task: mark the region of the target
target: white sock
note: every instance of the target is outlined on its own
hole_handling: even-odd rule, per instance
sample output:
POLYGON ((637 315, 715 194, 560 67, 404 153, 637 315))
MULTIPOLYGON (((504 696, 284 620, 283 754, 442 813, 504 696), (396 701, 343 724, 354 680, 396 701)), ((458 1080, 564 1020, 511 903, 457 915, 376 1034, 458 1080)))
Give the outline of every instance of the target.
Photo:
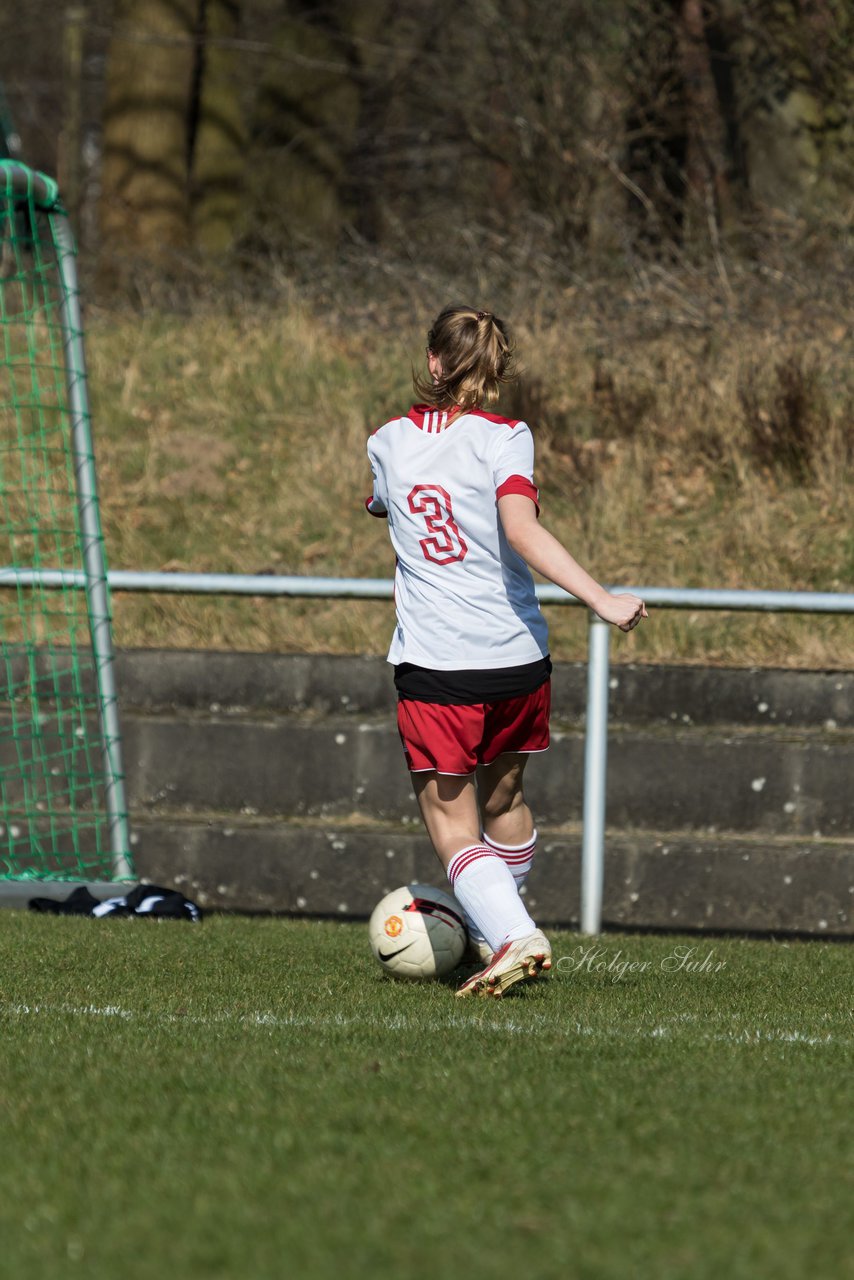
MULTIPOLYGON (((531 868, 536 848, 537 832, 534 828, 530 840, 518 846, 511 846, 499 844, 484 833, 482 838, 485 844, 497 854, 508 867, 520 892, 525 884, 531 868)), ((486 941, 472 919, 467 918, 467 926, 471 939, 478 943, 486 941)))
POLYGON ((522 845, 514 846, 501 845, 485 834, 483 836, 484 843, 496 853, 505 863, 510 870, 518 889, 522 889, 530 872, 536 850, 537 832, 535 828, 530 839, 522 845))
POLYGON ((519 939, 534 931, 536 927, 519 896, 512 874, 501 858, 486 845, 482 844, 465 847, 453 856, 447 869, 448 878, 454 893, 477 931, 496 952, 507 942, 519 939))

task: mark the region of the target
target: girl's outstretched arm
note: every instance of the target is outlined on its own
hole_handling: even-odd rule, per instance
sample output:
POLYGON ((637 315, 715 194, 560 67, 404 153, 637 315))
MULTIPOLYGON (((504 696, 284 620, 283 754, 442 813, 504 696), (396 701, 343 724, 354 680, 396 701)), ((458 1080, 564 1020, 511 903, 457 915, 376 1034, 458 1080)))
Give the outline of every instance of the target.
POLYGON ((520 494, 506 494, 498 499, 499 515, 508 543, 534 570, 585 603, 601 618, 625 631, 633 629, 641 619, 648 616, 645 604, 640 598, 629 593, 612 595, 583 569, 557 539, 539 524, 534 503, 527 497, 520 494))

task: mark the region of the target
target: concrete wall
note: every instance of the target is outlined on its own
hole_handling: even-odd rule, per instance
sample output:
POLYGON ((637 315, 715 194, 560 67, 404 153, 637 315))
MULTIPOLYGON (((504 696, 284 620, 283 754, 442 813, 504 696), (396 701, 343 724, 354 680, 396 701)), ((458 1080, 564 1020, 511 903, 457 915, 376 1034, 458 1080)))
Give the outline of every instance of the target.
MULTIPOLYGON (((441 884, 443 877, 421 830, 396 734, 390 668, 380 659, 139 651, 119 654, 118 671, 137 871, 142 877, 179 887, 206 907, 365 916, 384 891, 415 877, 441 884)), ((854 937, 854 673, 621 666, 612 671, 605 921, 613 926, 766 931, 854 937)), ((530 905, 545 923, 577 923, 585 683, 584 664, 558 664, 554 679, 554 743, 529 766, 529 794, 541 832, 540 855, 530 882, 530 905)))

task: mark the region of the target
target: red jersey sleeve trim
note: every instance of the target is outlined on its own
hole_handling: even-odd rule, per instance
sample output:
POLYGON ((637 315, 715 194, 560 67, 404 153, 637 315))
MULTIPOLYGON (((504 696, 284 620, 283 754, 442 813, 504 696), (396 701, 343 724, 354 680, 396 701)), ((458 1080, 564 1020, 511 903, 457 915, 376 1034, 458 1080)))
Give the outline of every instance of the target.
POLYGON ((496 491, 496 501, 502 497, 511 494, 517 494, 528 497, 534 503, 538 517, 540 513, 539 496, 538 488, 529 480, 521 475, 512 475, 500 485, 496 491))
POLYGON ((387 518, 388 514, 386 510, 380 507, 374 508, 374 504, 376 500, 372 494, 371 496, 365 499, 365 508, 369 514, 377 518, 387 518))
POLYGON ((499 414, 490 413, 480 409, 473 409, 468 411, 474 416, 480 417, 496 425, 504 425, 508 427, 512 430, 523 422, 523 420, 510 419, 499 414))

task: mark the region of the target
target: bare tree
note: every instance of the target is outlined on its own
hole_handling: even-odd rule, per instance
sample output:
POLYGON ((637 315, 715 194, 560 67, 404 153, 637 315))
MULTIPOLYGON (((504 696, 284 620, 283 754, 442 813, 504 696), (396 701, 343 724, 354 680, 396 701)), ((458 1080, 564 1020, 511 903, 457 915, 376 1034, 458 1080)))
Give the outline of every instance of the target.
POLYGON ((120 0, 109 50, 103 132, 101 231, 103 242, 158 255, 165 250, 186 247, 189 241, 188 129, 194 81, 199 0, 120 0))
POLYGON ((736 90, 751 192, 761 206, 799 213, 840 213, 854 192, 854 62, 850 56, 854 34, 854 12, 847 0, 716 0, 731 33, 731 49, 737 65, 736 90))
POLYGON ((614 184, 608 169, 620 120, 611 76, 620 46, 619 26, 599 7, 572 0, 557 5, 539 0, 471 0, 464 22, 449 12, 443 56, 454 69, 453 99, 470 151, 491 163, 491 190, 485 191, 486 201, 509 227, 517 223, 520 210, 527 210, 551 228, 562 245, 587 245, 595 230, 600 186, 614 184))
MULTIPOLYGON (((767 208, 839 222, 852 192, 853 85, 850 0, 620 0, 614 4, 545 0, 365 0, 87 0, 83 81, 85 202, 99 186, 100 237, 106 245, 154 258, 190 247, 221 254, 240 236, 244 245, 335 244, 342 236, 376 245, 458 245, 479 228, 497 245, 524 227, 549 252, 583 254, 639 236, 655 249, 674 243, 701 252, 749 219, 758 227, 767 208)), ((23 156, 55 172, 55 142, 63 123, 63 68, 50 34, 50 0, 32 0, 0 14, 0 48, 22 50, 14 66, 1 68, 12 115, 24 136, 23 156)), ((95 224, 86 207, 84 231, 95 224)))
POLYGON ((196 246, 207 253, 221 254, 231 247, 239 231, 245 196, 244 187, 247 135, 241 88, 242 55, 236 43, 240 30, 240 0, 205 0, 200 11, 197 55, 190 136, 191 172, 191 214, 193 239, 196 246))

